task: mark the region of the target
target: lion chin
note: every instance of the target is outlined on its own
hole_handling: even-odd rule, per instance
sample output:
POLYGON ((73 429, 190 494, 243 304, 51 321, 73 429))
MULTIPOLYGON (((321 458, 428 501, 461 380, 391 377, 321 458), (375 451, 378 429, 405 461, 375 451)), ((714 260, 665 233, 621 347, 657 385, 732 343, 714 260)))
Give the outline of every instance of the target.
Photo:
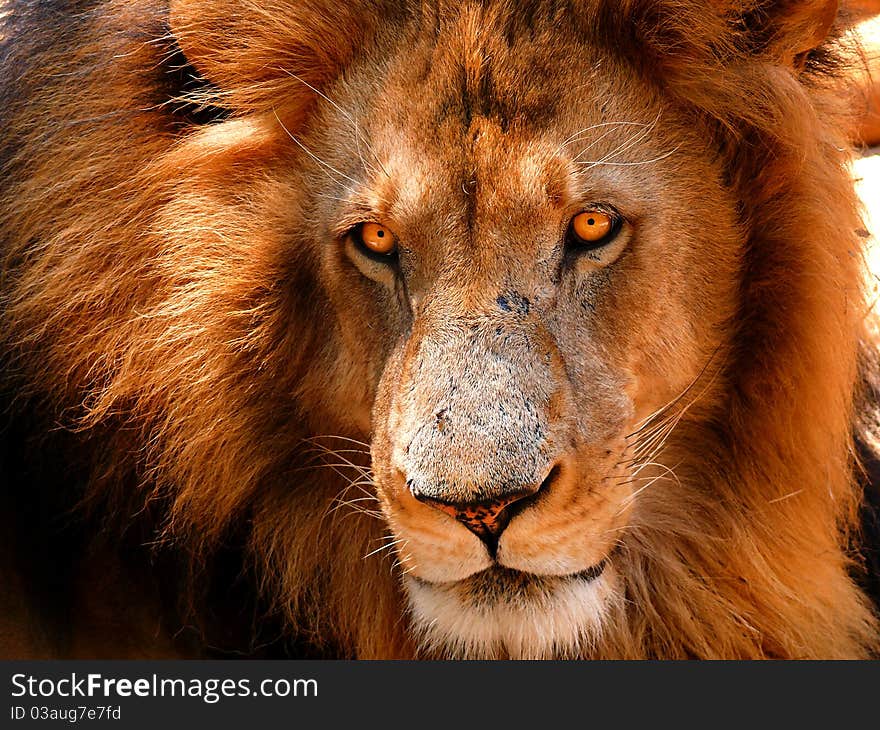
POLYGON ((449 583, 433 583, 410 577, 405 582, 413 628, 427 654, 463 659, 541 659, 574 657, 588 655, 601 637, 603 623, 612 605, 620 604, 612 566, 603 565, 571 576, 537 576, 503 568, 490 568, 461 581, 449 583))

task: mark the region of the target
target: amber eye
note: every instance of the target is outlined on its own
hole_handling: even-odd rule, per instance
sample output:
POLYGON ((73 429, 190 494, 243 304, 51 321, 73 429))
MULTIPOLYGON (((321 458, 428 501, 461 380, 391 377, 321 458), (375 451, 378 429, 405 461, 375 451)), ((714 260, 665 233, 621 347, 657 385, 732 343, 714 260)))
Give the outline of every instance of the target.
POLYGON ((603 245, 611 241, 619 230, 621 221, 620 217, 610 213, 598 210, 587 210, 576 215, 572 218, 569 228, 569 238, 571 243, 576 246, 578 245, 592 247, 603 245))
POLYGON ((362 223, 354 232, 354 236, 357 242, 366 252, 383 256, 390 256, 396 252, 397 244, 395 237, 389 229, 377 223, 362 223))

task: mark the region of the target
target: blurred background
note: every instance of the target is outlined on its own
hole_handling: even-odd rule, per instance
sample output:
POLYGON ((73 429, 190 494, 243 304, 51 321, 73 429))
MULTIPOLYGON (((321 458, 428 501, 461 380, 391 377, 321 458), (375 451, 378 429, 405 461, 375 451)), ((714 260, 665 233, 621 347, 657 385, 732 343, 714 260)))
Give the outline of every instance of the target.
MULTIPOLYGON (((880 236, 880 0, 852 0, 851 4, 860 21, 854 30, 859 36, 865 52, 868 67, 863 77, 863 87, 865 91, 863 115, 856 142, 859 147, 860 156, 854 163, 854 174, 859 191, 866 208, 866 223, 870 232, 874 235, 875 245, 880 236)), ((873 255, 872 261, 874 272, 880 271, 880 255, 873 255)))

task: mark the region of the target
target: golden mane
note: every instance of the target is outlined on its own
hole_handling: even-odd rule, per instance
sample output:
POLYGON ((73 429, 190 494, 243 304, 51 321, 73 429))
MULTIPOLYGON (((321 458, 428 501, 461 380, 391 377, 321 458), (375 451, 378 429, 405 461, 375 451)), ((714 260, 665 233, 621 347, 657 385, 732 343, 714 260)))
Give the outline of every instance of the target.
MULTIPOLYGON (((382 11, 327 3, 319 17, 305 17, 282 2, 254 5, 247 28, 222 23, 227 3, 179 2, 169 14, 164 2, 108 0, 55 40, 48 29, 26 39, 19 29, 59 23, 48 10, 17 5, 8 19, 0 66, 10 70, 0 89, 0 247, 3 253, 0 330, 5 392, 13 419, 25 413, 36 437, 59 427, 72 433, 88 486, 71 497, 91 519, 121 534, 134 522, 147 519, 154 538, 197 573, 210 572, 215 555, 234 534, 243 544, 255 594, 285 618, 289 632, 338 655, 367 658, 419 656, 406 630, 406 610, 391 556, 373 553, 385 529, 370 513, 333 509, 352 495, 348 479, 314 465, 314 448, 346 448, 326 434, 365 438, 361 416, 347 411, 348 396, 366 387, 352 378, 339 357, 342 336, 311 249, 296 245, 298 232, 283 215, 304 194, 279 173, 296 165, 302 153, 278 127, 308 130, 309 89, 329 83, 375 30, 382 11), (180 50, 215 84, 167 89, 167 59, 180 50), (223 124, 196 123, 210 103, 225 108, 223 124)), ((873 439, 874 417, 864 411, 861 368, 874 351, 874 330, 868 326, 859 210, 851 179, 841 99, 848 92, 840 71, 854 60, 840 37, 797 59, 799 74, 754 59, 771 52, 775 37, 757 38, 742 29, 760 25, 761 3, 742 3, 741 23, 696 1, 584 1, 583 33, 612 41, 606 50, 699 117, 713 136, 744 206, 741 217, 749 238, 733 351, 715 374, 710 400, 683 414, 667 446, 681 478, 662 491, 647 492, 619 554, 629 606, 614 614, 591 656, 603 658, 863 657, 877 650, 877 623, 869 601, 845 573, 861 571, 856 545, 861 497, 853 438, 855 422, 873 439)), ((502 2, 479 4, 488 18, 513 18, 523 8, 502 2)), ((403 29, 422 4, 404 2, 385 12, 403 29)), ((369 465, 355 454, 353 475, 369 465)))

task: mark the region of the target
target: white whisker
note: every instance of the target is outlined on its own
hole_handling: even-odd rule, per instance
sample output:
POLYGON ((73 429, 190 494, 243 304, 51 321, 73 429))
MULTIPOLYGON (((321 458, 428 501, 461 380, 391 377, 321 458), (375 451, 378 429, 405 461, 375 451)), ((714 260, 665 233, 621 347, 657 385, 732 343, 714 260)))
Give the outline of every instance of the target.
POLYGON ((675 148, 664 154, 648 160, 630 162, 598 161, 589 161, 577 162, 581 165, 587 165, 587 169, 597 166, 635 166, 652 164, 667 158, 679 150, 680 146, 679 144, 675 148))
MULTIPOLYGON (((364 159, 360 149, 360 144, 363 137, 360 131, 359 123, 353 116, 325 94, 299 76, 283 68, 278 69, 298 81, 308 88, 321 98, 325 100, 341 113, 354 127, 358 155, 366 171, 371 172, 375 170, 364 159)), ((386 177, 390 177, 387 171, 384 167, 380 159, 368 142, 364 139, 366 146, 386 177)))
MULTIPOLYGON (((311 158, 325 169, 350 182, 356 186, 361 185, 358 181, 325 162, 316 155, 303 144, 296 136, 291 133, 278 116, 277 112, 273 108, 273 113, 276 119, 282 128, 294 143, 301 149, 311 158)), ((347 188, 353 194, 355 194, 355 189, 347 188)), ((335 179, 334 182, 339 183, 335 179)))

